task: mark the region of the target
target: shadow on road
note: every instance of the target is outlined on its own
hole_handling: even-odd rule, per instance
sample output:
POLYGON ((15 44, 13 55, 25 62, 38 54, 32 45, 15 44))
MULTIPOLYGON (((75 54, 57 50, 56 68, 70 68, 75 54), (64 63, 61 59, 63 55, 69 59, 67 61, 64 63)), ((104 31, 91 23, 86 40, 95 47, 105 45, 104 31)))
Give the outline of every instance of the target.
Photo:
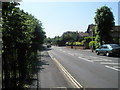
POLYGON ((37 82, 38 78, 37 79, 37 74, 41 72, 41 71, 45 69, 45 67, 50 65, 48 61, 50 58, 50 57, 46 51, 52 50, 49 48, 45 49, 44 49, 38 53, 37 60, 36 59, 37 63, 36 61, 36 67, 34 69, 34 73, 33 77, 29 79, 29 85, 33 85, 31 86, 34 88, 35 87, 36 89, 36 86, 35 82, 37 82), (35 83, 35 86, 32 86, 34 85, 35 83))

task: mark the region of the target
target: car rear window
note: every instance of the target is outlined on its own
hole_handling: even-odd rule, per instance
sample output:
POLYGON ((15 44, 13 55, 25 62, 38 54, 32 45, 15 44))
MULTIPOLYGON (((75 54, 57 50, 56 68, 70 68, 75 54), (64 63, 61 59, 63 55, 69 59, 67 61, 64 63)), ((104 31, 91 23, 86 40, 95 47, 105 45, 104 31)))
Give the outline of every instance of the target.
POLYGON ((120 47, 119 45, 115 44, 109 46, 113 47, 111 48, 120 47))

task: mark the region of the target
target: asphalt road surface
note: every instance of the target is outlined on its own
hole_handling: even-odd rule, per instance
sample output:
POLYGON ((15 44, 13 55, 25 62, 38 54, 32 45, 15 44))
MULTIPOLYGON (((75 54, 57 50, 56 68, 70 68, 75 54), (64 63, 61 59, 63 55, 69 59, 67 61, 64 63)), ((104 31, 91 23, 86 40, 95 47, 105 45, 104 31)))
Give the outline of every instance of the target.
POLYGON ((64 47, 58 47, 52 46, 50 52, 49 50, 49 54, 57 60, 73 77, 76 81, 80 83, 83 87, 88 88, 118 88, 119 86, 118 74, 120 70, 119 62, 120 58, 118 57, 110 57, 99 55, 99 56, 94 53, 93 53, 89 50, 77 50, 64 47))
POLYGON ((64 90, 66 88, 72 88, 71 84, 67 82, 67 81, 62 72, 60 72, 60 71, 55 63, 51 58, 48 53, 46 49, 46 51, 42 51, 41 54, 39 51, 38 58, 38 66, 37 64, 38 70, 39 72, 35 74, 34 79, 35 77, 36 81, 35 79, 32 85, 30 85, 31 90, 35 90, 32 88, 38 88, 38 90, 44 90, 44 89, 46 90, 45 88, 49 88, 47 90, 52 90, 51 88, 62 88, 64 90))

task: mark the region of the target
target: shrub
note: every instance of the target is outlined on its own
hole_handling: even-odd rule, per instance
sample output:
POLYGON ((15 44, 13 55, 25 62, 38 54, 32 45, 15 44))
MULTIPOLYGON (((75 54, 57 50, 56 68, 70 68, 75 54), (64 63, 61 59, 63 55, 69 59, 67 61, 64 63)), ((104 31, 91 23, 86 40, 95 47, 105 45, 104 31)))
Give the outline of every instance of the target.
POLYGON ((81 45, 81 42, 73 42, 73 45, 77 46, 81 45))
POLYGON ((97 41, 90 41, 89 43, 89 47, 94 50, 96 49, 97 41))
POLYGON ((73 45, 73 42, 69 42, 68 44, 69 46, 73 45))
POLYGON ((86 41, 84 40, 82 40, 81 45, 84 45, 86 41))

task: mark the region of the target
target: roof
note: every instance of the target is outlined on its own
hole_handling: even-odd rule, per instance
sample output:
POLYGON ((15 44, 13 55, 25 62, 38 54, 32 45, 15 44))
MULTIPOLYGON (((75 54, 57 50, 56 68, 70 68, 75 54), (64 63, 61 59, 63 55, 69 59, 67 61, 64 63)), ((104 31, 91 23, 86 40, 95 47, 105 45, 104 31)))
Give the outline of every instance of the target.
POLYGON ((113 30, 118 31, 120 31, 120 26, 117 26, 113 27, 113 30))
POLYGON ((94 29, 96 25, 92 24, 90 24, 87 29, 87 31, 88 33, 92 31, 94 29))
POLYGON ((82 37, 88 36, 90 35, 86 32, 79 32, 79 35, 82 37))
MULTIPOLYGON (((89 25, 88 26, 87 31, 88 33, 92 31, 95 27, 97 25, 91 24, 89 25)), ((120 31, 120 25, 118 26, 114 26, 112 31, 120 31)))

